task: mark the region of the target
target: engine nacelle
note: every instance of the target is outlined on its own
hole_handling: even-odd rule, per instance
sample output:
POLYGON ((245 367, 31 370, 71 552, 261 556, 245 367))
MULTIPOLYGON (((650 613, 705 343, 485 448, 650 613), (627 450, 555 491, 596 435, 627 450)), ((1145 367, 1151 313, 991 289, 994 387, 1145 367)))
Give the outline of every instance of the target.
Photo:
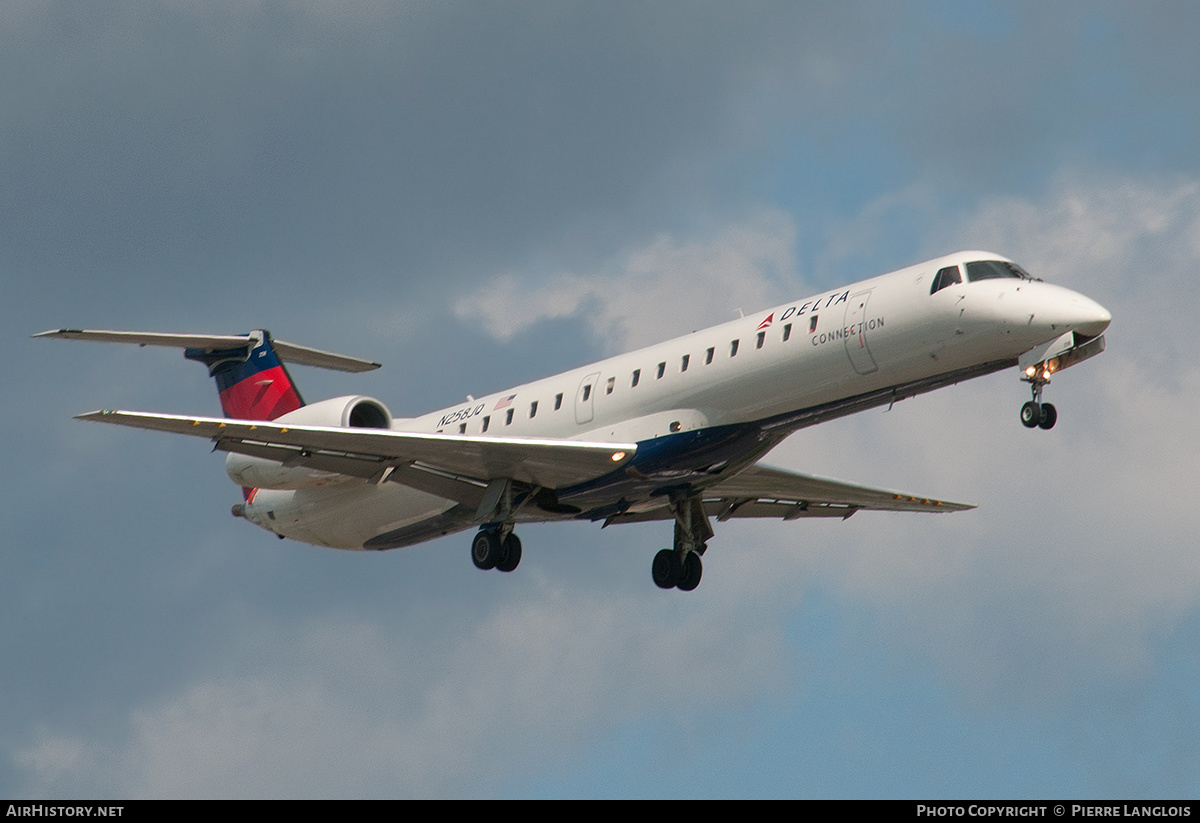
MULTIPOLYGON (((307 405, 281 416, 272 422, 314 426, 379 429, 390 430, 394 417, 383 403, 370 397, 355 395, 334 398, 307 405)), ((230 452, 226 460, 226 471, 230 478, 239 485, 248 488, 261 488, 283 490, 294 490, 318 487, 346 479, 344 475, 321 471, 301 466, 287 467, 275 460, 230 452)))
POLYGON ((392 415, 385 405, 376 399, 360 395, 333 398, 303 406, 278 418, 271 422, 318 426, 383 429, 391 429, 392 415))

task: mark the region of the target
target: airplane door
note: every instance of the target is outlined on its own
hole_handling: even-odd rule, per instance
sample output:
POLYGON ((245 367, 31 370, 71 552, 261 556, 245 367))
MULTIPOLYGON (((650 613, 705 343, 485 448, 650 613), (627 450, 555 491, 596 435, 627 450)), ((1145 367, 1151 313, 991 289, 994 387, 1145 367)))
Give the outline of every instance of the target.
POLYGON ((868 326, 867 303, 872 291, 868 290, 851 295, 846 306, 844 324, 846 332, 845 341, 845 349, 853 367, 858 374, 865 375, 875 372, 878 368, 871 354, 868 344, 868 326))
POLYGON ((590 422, 593 418, 593 406, 596 389, 601 374, 597 372, 586 376, 581 382, 575 398, 575 417, 577 423, 582 424, 590 422))

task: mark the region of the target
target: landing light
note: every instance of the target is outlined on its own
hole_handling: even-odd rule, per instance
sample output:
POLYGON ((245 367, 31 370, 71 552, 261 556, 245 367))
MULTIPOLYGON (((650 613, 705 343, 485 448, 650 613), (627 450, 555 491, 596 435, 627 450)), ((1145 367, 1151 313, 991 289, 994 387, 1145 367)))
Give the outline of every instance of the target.
POLYGON ((1030 366, 1026 368, 1025 373, 1027 377, 1033 377, 1036 373, 1036 366, 1030 366))
POLYGON ((622 460, 626 457, 626 453, 623 451, 617 451, 612 454, 611 458, 613 462, 618 462, 622 460))

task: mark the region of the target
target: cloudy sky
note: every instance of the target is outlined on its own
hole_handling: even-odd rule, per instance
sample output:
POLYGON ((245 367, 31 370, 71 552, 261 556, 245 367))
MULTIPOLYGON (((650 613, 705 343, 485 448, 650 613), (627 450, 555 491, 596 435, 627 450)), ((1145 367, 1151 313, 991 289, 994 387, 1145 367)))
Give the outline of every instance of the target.
POLYGON ((0 797, 478 796, 1195 797, 1200 791, 1200 510, 1196 503, 1200 394, 1194 311, 1200 303, 1200 6, 1194 3, 708 3, 704 2, 12 3, 0 5, 0 303, 5 332, 0 647, 0 797), (1103 303, 1114 315, 1106 354, 1057 377, 1046 393, 1061 415, 1053 432, 1025 431, 1016 415, 1028 389, 1003 373, 796 434, 767 460, 787 468, 981 504, 975 512, 933 517, 863 514, 843 523, 724 523, 709 548, 703 585, 690 596, 653 587, 649 559, 670 540, 665 526, 546 525, 523 528, 524 560, 514 575, 479 574, 469 563, 467 533, 400 551, 359 556, 280 540, 228 515, 240 495, 203 442, 74 422, 72 414, 103 407, 211 414, 219 410, 210 380, 172 351, 29 340, 29 334, 57 326, 227 332, 267 327, 281 338, 384 362, 365 377, 294 369, 306 398, 366 392, 404 416, 421 413, 735 316, 963 248, 989 248, 1103 303))

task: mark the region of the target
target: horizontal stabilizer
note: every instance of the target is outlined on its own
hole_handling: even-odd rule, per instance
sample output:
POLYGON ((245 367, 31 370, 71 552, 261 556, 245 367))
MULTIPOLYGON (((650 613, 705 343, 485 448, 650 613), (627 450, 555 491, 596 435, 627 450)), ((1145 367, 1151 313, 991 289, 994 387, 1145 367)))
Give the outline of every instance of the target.
MULTIPOLYGON (((245 348, 249 350, 257 341, 253 335, 223 335, 133 332, 120 331, 60 329, 34 334, 34 338, 50 338, 160 346, 209 351, 224 351, 245 348)), ((350 372, 364 372, 379 368, 381 364, 288 343, 272 338, 271 343, 279 359, 296 364, 350 372)))

